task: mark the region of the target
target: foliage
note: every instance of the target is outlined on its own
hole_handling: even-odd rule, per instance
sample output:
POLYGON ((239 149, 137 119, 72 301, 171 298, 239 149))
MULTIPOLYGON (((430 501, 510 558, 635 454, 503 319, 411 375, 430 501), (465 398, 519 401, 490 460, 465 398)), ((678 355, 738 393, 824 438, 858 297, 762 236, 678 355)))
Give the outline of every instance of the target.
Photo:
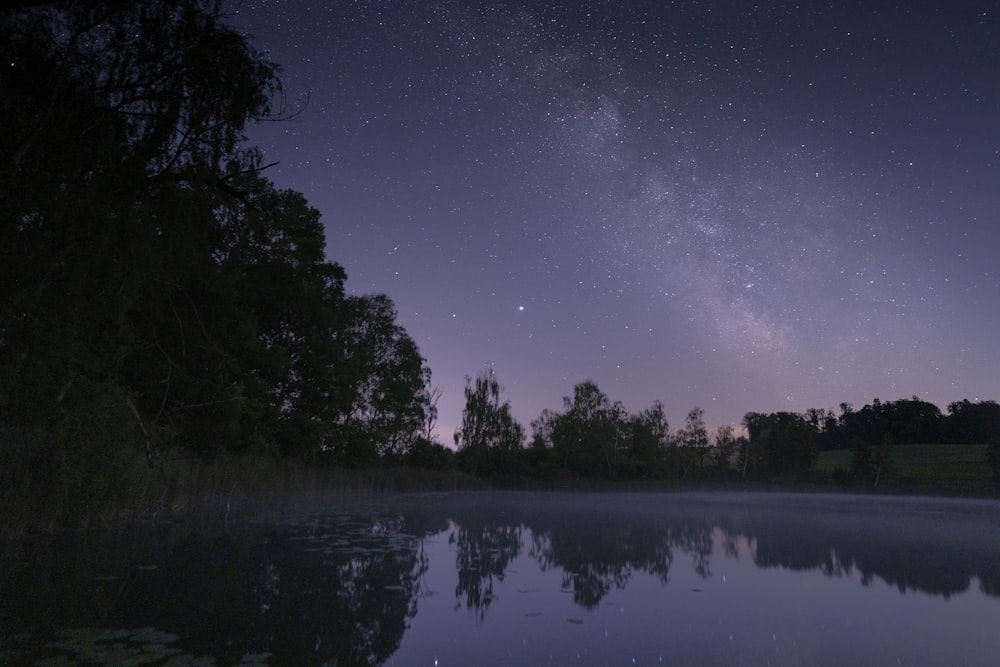
POLYGON ((348 318, 342 337, 345 362, 342 367, 331 367, 328 382, 337 382, 337 373, 346 370, 346 408, 342 418, 343 424, 338 441, 358 442, 383 459, 398 458, 407 450, 423 429, 429 404, 425 388, 430 383, 430 370, 426 367, 415 343, 401 326, 395 323, 396 311, 391 301, 384 295, 353 297, 347 300, 348 318))
POLYGON ((946 428, 948 440, 955 443, 983 443, 992 442, 1000 438, 1000 405, 995 401, 984 401, 973 403, 967 399, 951 403, 947 407, 948 416, 946 428))
POLYGON ((501 402, 500 396, 503 390, 492 367, 480 372, 473 383, 472 377, 466 377, 465 400, 461 429, 455 432, 455 442, 459 449, 459 455, 465 469, 479 474, 500 471, 509 471, 516 465, 525 437, 523 427, 512 417, 509 402, 501 402))
POLYGON ((593 381, 587 380, 574 386, 573 397, 564 397, 563 402, 566 411, 555 418, 551 428, 552 447, 561 468, 580 475, 594 477, 614 477, 619 454, 624 447, 625 426, 624 411, 620 403, 612 403, 593 381))
POLYGON ((319 214, 298 192, 277 189, 260 174, 265 167, 258 151, 242 146, 246 124, 271 117, 280 86, 277 66, 263 59, 240 34, 225 25, 217 3, 200 0, 54 3, 0 13, 1 119, 8 130, 0 135, 0 429, 19 451, 8 457, 33 471, 18 478, 43 492, 79 496, 82 475, 98 495, 115 483, 114 461, 141 452, 156 467, 160 450, 180 447, 211 459, 227 452, 253 452, 361 465, 400 458, 427 423, 429 373, 414 341, 397 323, 394 304, 384 295, 346 296, 344 268, 325 258, 326 239, 319 214))
POLYGON ((420 436, 410 446, 405 458, 407 465, 430 470, 450 470, 455 468, 454 451, 439 443, 424 437, 420 436))
POLYGON ((675 445, 671 450, 671 461, 674 472, 679 479, 687 479, 704 467, 709 445, 709 439, 704 420, 704 410, 698 407, 689 411, 686 417, 685 428, 678 432, 674 440, 675 445))
POLYGON ((605 479, 662 479, 670 475, 676 455, 676 439, 670 432, 663 406, 659 401, 637 414, 629 414, 620 402, 612 402, 593 381, 587 380, 574 386, 572 397, 563 397, 565 411, 561 413, 545 409, 532 424, 532 442, 528 454, 529 467, 533 470, 544 468, 543 477, 548 478, 556 474, 605 479))
POLYGON ((860 460, 867 460, 867 449, 877 447, 888 436, 895 445, 927 443, 941 443, 968 444, 988 442, 994 433, 1000 433, 1000 406, 994 401, 970 402, 967 398, 947 405, 947 414, 942 414, 937 406, 915 397, 886 402, 876 399, 859 410, 855 410, 849 403, 840 403, 840 417, 835 417, 832 411, 811 409, 806 412, 807 421, 817 433, 817 441, 821 449, 853 448, 860 451, 860 460))
POLYGON ((725 425, 717 429, 715 436, 715 444, 712 463, 716 473, 729 477, 732 472, 732 466, 742 447, 742 438, 735 435, 734 428, 730 425, 725 425))
POLYGON ((816 435, 803 416, 795 413, 783 412, 764 414, 751 412, 746 414, 743 421, 748 433, 748 444, 749 458, 747 467, 754 475, 767 479, 778 479, 789 477, 802 479, 816 462, 817 450, 815 442, 816 435))
POLYGON ((651 407, 628 419, 626 427, 626 445, 622 462, 622 474, 628 478, 655 478, 664 476, 668 449, 671 444, 671 436, 662 403, 656 400, 651 407))

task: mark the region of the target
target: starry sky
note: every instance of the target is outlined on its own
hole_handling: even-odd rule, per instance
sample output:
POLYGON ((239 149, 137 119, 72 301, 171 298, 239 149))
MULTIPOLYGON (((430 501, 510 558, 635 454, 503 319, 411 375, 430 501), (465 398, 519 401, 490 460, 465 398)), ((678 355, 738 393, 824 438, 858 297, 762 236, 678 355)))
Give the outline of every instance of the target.
POLYGON ((230 21, 269 59, 282 65, 287 120, 254 126, 247 135, 276 166, 266 172, 277 185, 300 191, 324 215, 330 259, 346 266, 350 293, 387 293, 397 305, 399 321, 420 346, 440 390, 438 436, 447 444, 462 418, 464 378, 492 364, 515 416, 526 427, 545 408, 559 410, 575 384, 588 378, 634 413, 662 400, 672 428, 681 428, 688 409, 702 407, 709 427, 739 423, 746 412, 797 411, 920 396, 944 409, 951 400, 1000 399, 1000 12, 993 0, 804 2, 561 0, 362 0, 321 3, 302 0, 229 0, 230 21))

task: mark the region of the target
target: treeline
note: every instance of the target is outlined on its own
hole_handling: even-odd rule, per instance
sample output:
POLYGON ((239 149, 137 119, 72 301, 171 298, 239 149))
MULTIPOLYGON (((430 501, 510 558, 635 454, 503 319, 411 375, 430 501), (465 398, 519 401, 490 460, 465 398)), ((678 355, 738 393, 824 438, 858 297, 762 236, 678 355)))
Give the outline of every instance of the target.
MULTIPOLYGON (((1000 404, 993 401, 951 403, 945 415, 933 404, 915 398, 884 402, 877 399, 857 411, 848 403, 841 404, 839 415, 828 409, 811 409, 804 412, 746 413, 739 431, 728 425, 708 433, 702 408, 691 409, 682 428, 671 431, 660 402, 636 414, 629 414, 620 402, 612 401, 590 379, 574 386, 573 395, 563 398, 563 412, 545 410, 531 424, 531 439, 511 416, 509 403, 501 399, 502 389, 491 366, 466 385, 462 428, 455 433, 456 454, 451 464, 477 474, 524 475, 546 479, 577 477, 612 480, 616 479, 801 481, 811 479, 821 449, 850 449, 850 473, 858 480, 876 483, 891 470, 893 445, 913 444, 989 444, 983 466, 990 465, 995 479, 1000 480, 1000 404)), ((447 465, 447 458, 439 455, 431 464, 447 465)))
POLYGON ((164 456, 214 457, 247 452, 358 466, 396 458, 428 427, 430 373, 414 342, 397 322, 393 303, 385 295, 353 296, 345 293, 346 270, 325 257, 326 241, 319 214, 296 192, 278 189, 262 175, 266 168, 259 151, 243 146, 246 124, 283 116, 279 71, 224 22, 219 3, 200 0, 27 3, 24 9, 0 12, 0 121, 0 445, 0 481, 8 498, 27 489, 55 508, 116 492, 134 469, 137 455, 154 469, 164 456))
POLYGON ((886 438, 897 444, 935 443, 971 444, 988 442, 997 435, 1000 424, 1000 406, 994 401, 971 402, 967 399, 951 403, 947 407, 947 413, 943 413, 936 405, 915 397, 884 402, 878 399, 856 411, 850 403, 841 403, 839 416, 833 410, 810 409, 803 415, 818 435, 818 446, 822 449, 850 448, 865 443, 874 443, 886 438))

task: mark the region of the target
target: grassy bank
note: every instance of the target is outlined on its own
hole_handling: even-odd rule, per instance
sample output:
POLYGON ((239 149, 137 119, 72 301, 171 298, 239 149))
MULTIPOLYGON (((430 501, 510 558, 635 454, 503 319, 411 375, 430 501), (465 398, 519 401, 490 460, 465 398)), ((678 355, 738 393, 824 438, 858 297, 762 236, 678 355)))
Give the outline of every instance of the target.
MULTIPOLYGON (((909 493, 953 495, 988 496, 996 493, 990 466, 987 462, 987 444, 913 444, 894 446, 891 451, 891 462, 879 481, 879 487, 894 489, 909 493)), ((849 484, 861 488, 868 486, 874 488, 874 480, 857 479, 851 474, 852 452, 848 449, 821 452, 815 470, 818 477, 849 484)))

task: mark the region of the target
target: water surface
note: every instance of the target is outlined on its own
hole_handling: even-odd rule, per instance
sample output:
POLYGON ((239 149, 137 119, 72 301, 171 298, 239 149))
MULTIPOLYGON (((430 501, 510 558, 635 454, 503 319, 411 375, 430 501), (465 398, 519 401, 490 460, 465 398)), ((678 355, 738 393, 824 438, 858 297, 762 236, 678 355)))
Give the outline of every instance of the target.
POLYGON ((665 664, 776 665, 1000 665, 1000 502, 984 501, 779 494, 625 493, 499 493, 411 494, 364 499, 318 498, 283 508, 264 520, 238 523, 191 522, 187 525, 129 526, 115 532, 30 541, 4 552, 0 575, 0 664, 322 665, 642 665, 665 664))

